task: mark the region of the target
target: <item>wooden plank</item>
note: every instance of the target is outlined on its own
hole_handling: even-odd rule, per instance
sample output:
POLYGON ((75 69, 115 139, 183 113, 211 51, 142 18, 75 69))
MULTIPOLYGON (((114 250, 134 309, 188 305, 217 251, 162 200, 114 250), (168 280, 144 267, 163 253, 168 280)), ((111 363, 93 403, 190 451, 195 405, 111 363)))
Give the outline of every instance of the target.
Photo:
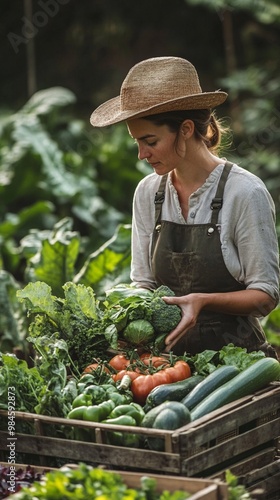
POLYGON ((267 478, 271 476, 271 477, 280 473, 280 459, 275 461, 274 461, 262 467, 252 470, 245 475, 245 476, 240 478, 240 482, 241 480, 244 485, 251 485, 259 481, 267 478))
MULTIPOLYGON (((180 458, 178 455, 151 451, 142 449, 122 447, 115 446, 62 439, 52 438, 54 437, 17 434, 16 452, 21 453, 38 455, 42 457, 49 456, 59 457, 67 460, 84 461, 98 465, 100 464, 134 469, 166 472, 174 474, 180 474, 180 458)), ((0 432, 0 450, 7 441, 8 433, 0 432)))
POLYGON ((253 490, 261 488, 260 489, 264 490, 265 493, 263 499, 265 500, 270 499, 279 500, 280 496, 279 495, 280 486, 279 488, 280 482, 280 471, 279 473, 275 475, 259 481, 253 485, 247 487, 246 489, 250 492, 255 491, 253 490))
MULTIPOLYGON (((149 477, 153 478, 157 481, 157 486, 156 490, 161 492, 165 490, 173 491, 178 490, 186 491, 192 494, 190 500, 194 500, 203 499, 208 500, 221 498, 224 500, 228 499, 228 486, 223 482, 197 478, 189 478, 156 474, 150 473, 149 477)), ((129 487, 136 488, 140 486, 142 474, 129 472, 125 471, 125 472, 117 470, 115 472, 121 475, 125 482, 129 487)))
POLYGON ((275 429, 274 437, 280 435, 280 391, 272 393, 264 399, 258 398, 252 401, 246 403, 240 407, 230 410, 225 414, 218 416, 213 420, 207 421, 195 427, 191 423, 183 429, 181 428, 175 431, 173 435, 173 439, 178 438, 180 445, 180 454, 184 457, 190 455, 192 449, 196 450, 202 446, 208 445, 209 442, 219 439, 230 439, 231 435, 240 433, 250 426, 258 427, 262 421, 269 420, 274 421, 275 429))
POLYGON ((204 477, 210 474, 206 471, 213 469, 213 472, 218 471, 226 466, 223 464, 231 465, 242 458, 241 454, 248 454, 249 450, 251 454, 257 451, 256 447, 273 440, 275 437, 275 426, 273 421, 262 425, 256 429, 254 429, 234 438, 202 451, 186 459, 182 459, 182 471, 183 475, 192 476, 202 473, 204 477))
MULTIPOLYGON (((235 463, 234 465, 231 465, 230 469, 233 474, 240 477, 251 471, 262 467, 271 463, 276 460, 276 447, 272 447, 261 451, 235 463)), ((223 468, 219 473, 217 473, 207 476, 211 479, 220 479, 221 481, 225 481, 225 475, 227 468, 223 468)))

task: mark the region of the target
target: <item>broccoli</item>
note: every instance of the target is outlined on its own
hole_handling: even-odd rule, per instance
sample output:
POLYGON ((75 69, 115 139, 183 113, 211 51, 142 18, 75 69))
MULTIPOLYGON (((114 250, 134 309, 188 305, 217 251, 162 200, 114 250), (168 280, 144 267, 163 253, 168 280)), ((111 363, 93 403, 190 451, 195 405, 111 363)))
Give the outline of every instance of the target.
POLYGON ((154 295, 150 303, 150 307, 152 312, 151 322, 154 328, 157 335, 167 334, 173 330, 177 326, 181 319, 181 311, 180 307, 176 305, 172 305, 165 303, 162 297, 165 296, 175 296, 175 293, 171 289, 164 285, 161 285, 156 291, 155 289, 154 295))
POLYGON ((175 296, 175 294, 169 287, 165 285, 161 285, 155 290, 154 291, 153 298, 157 297, 170 296, 175 296))

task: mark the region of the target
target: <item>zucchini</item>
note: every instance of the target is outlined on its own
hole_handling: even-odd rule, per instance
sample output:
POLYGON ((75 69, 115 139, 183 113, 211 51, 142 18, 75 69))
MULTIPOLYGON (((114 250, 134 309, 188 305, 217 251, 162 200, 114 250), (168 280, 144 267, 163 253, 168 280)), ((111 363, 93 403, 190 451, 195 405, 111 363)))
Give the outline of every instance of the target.
POLYGON ((180 401, 198 385, 205 377, 198 375, 194 375, 184 380, 167 384, 163 384, 156 387, 148 394, 146 401, 146 408, 150 409, 159 405, 165 401, 180 401))
POLYGON ((207 396, 223 384, 230 380, 239 374, 239 371, 237 367, 229 365, 223 365, 218 368, 211 373, 192 390, 189 394, 184 397, 181 401, 190 411, 196 406, 207 396))
POLYGON ((195 420, 231 402, 243 397, 251 394, 268 386, 270 382, 275 381, 280 379, 280 364, 276 359, 267 357, 259 360, 255 362, 231 380, 227 382, 213 392, 200 402, 191 412, 192 421, 195 420))

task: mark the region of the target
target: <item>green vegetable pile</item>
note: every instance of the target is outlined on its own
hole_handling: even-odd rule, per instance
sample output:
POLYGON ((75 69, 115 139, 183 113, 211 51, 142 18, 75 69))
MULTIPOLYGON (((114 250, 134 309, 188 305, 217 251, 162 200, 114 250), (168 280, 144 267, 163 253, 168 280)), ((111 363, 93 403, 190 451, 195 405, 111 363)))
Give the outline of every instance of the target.
POLYGON ((113 323, 109 319, 105 318, 102 310, 92 288, 79 284, 77 285, 72 282, 67 282, 63 287, 65 298, 59 298, 52 295, 51 289, 45 282, 39 282, 30 283, 22 290, 18 291, 17 295, 20 301, 24 302, 27 310, 28 316, 32 318, 29 329, 29 337, 27 340, 44 336, 52 337, 54 335, 67 343, 69 354, 72 360, 76 365, 77 369, 81 370, 95 358, 102 354, 110 347, 117 349, 117 343, 118 335, 113 323))
POLYGON ((71 363, 68 352, 67 344, 62 340, 53 335, 39 337, 35 339, 31 339, 36 353, 36 358, 34 366, 29 367, 26 361, 18 359, 14 354, 8 354, 0 353, 0 409, 7 410, 8 406, 8 397, 9 387, 15 387, 14 393, 17 411, 21 411, 60 417, 65 417, 71 408, 72 402, 76 394, 76 385, 73 378, 68 379, 67 370, 69 370, 71 363))
POLYGON ((117 473, 91 467, 83 463, 79 463, 76 469, 65 466, 59 470, 46 473, 40 481, 35 481, 31 487, 23 487, 21 491, 12 496, 14 500, 32 500, 35 498, 39 500, 55 500, 60 499, 86 500, 90 499, 103 500, 183 500, 191 496, 188 492, 182 491, 169 492, 165 490, 161 493, 157 493, 156 488, 156 480, 145 476, 141 477, 141 483, 139 489, 130 488, 127 486, 121 476, 117 473))
POLYGON ((120 284, 106 291, 106 299, 102 302, 97 299, 92 288, 84 285, 68 282, 63 285, 64 298, 54 296, 49 285, 43 282, 31 282, 23 289, 16 292, 19 301, 24 303, 28 315, 31 319, 28 340, 44 336, 56 336, 67 343, 70 357, 78 370, 82 370, 95 358, 102 357, 108 348, 117 349, 119 338, 125 339, 130 346, 152 344, 155 349, 162 350, 165 336, 176 327, 181 318, 181 310, 177 305, 167 305, 161 297, 166 296, 173 296, 174 294, 168 287, 162 286, 154 291, 136 288, 128 284, 120 284))
POLYGON ((161 350, 164 346, 164 337, 177 326, 181 319, 181 309, 176 305, 167 304, 162 297, 167 296, 175 296, 174 292, 168 287, 163 285, 153 291, 132 286, 128 284, 120 284, 106 291, 106 299, 104 303, 106 308, 105 313, 106 317, 113 321, 122 337, 131 345, 147 345, 151 343, 154 349, 161 350))

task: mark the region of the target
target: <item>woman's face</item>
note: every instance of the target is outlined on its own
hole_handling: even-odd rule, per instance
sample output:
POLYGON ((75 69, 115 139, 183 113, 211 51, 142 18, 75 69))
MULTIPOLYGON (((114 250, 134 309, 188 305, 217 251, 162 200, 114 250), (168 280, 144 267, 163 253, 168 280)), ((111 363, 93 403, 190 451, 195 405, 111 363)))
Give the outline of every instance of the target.
POLYGON ((148 162, 158 175, 163 175, 171 171, 175 168, 178 168, 183 161, 184 143, 180 144, 180 139, 178 145, 176 142, 177 133, 171 131, 167 125, 155 125, 150 121, 141 118, 127 121, 127 125, 130 136, 134 139, 138 146, 138 157, 141 161, 146 159, 148 162), (182 150, 182 154, 178 153, 182 150))

